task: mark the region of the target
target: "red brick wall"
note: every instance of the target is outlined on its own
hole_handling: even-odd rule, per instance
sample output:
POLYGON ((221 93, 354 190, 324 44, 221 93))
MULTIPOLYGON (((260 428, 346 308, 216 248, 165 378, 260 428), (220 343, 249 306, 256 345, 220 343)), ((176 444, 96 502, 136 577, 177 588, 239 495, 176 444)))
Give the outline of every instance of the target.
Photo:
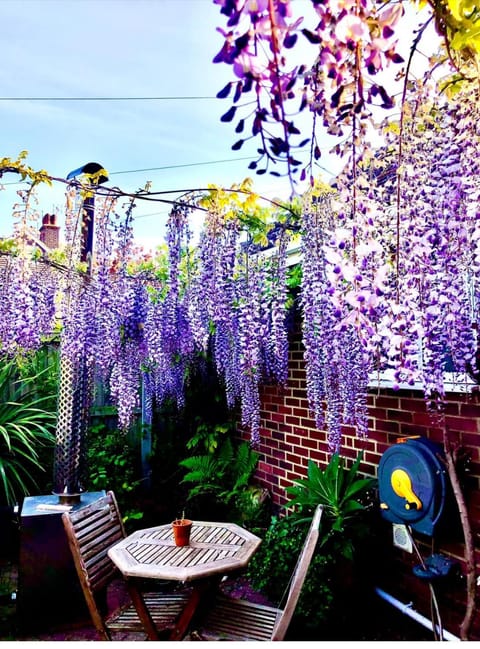
MULTIPOLYGON (((326 433, 317 429, 308 408, 305 371, 300 336, 296 336, 291 344, 288 387, 265 386, 262 391, 261 434, 261 457, 257 473, 258 482, 269 489, 275 504, 282 505, 288 500, 285 489, 294 479, 305 476, 307 464, 310 458, 322 465, 328 462, 328 443, 326 433)), ((364 453, 363 472, 376 477, 381 455, 400 437, 415 435, 425 436, 442 444, 442 431, 432 423, 421 392, 410 390, 396 391, 384 389, 372 391, 369 397, 369 439, 356 439, 354 429, 345 428, 341 455, 353 459, 361 449, 364 453)), ((480 468, 480 403, 477 398, 464 394, 448 394, 446 420, 452 440, 462 446, 470 456, 468 479, 464 492, 470 514, 477 554, 477 570, 479 565, 480 501, 479 490, 480 468)), ((460 529, 453 537, 443 541, 431 538, 413 534, 424 559, 434 551, 450 556, 459 562, 461 574, 448 585, 440 584, 436 589, 444 628, 457 636, 465 611, 465 570, 463 537, 460 529)), ((380 587, 404 603, 412 603, 414 609, 430 620, 430 594, 428 583, 413 574, 412 567, 420 562, 417 556, 392 546, 388 538, 388 552, 392 554, 392 565, 380 587)), ((480 614, 476 616, 470 635, 471 640, 480 640, 480 614)))

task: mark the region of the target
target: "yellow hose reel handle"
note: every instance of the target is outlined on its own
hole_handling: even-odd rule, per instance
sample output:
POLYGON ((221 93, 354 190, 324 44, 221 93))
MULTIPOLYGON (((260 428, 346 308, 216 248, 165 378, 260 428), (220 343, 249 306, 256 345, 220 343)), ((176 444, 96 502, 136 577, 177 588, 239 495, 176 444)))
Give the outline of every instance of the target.
POLYGON ((414 493, 410 477, 406 471, 402 469, 396 469, 392 472, 391 479, 391 484, 394 491, 398 496, 406 500, 405 509, 410 510, 422 510, 422 503, 415 493, 414 493))

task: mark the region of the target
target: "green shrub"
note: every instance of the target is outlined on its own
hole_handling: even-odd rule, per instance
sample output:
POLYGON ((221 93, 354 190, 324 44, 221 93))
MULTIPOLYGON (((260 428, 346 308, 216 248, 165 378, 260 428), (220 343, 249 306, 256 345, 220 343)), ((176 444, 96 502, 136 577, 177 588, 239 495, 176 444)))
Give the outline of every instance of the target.
MULTIPOLYGON (((289 583, 302 548, 310 523, 293 514, 283 517, 273 517, 270 525, 257 552, 249 563, 247 575, 254 589, 262 592, 275 606, 283 606, 289 583)), ((316 552, 312 560, 295 613, 295 624, 307 628, 315 627, 325 622, 328 618, 334 597, 330 576, 334 559, 329 553, 316 552)))
POLYGON ((88 489, 94 491, 111 490, 115 493, 124 522, 142 519, 143 514, 135 505, 135 500, 136 491, 140 483, 137 456, 136 452, 125 433, 117 429, 109 430, 105 424, 101 423, 90 428, 87 433, 88 489))
POLYGON ((328 465, 322 469, 313 461, 309 459, 307 478, 295 480, 293 485, 285 489, 292 498, 284 505, 288 507, 295 506, 299 513, 306 513, 310 520, 314 510, 318 504, 323 505, 322 532, 319 543, 320 547, 330 542, 345 558, 353 559, 356 543, 368 533, 368 525, 365 514, 367 508, 366 504, 369 494, 376 484, 376 479, 359 475, 359 468, 363 453, 359 453, 354 463, 348 469, 345 465, 345 460, 336 453, 332 455, 328 465))
POLYGON ((203 450, 210 454, 214 453, 218 447, 222 438, 225 438, 226 434, 232 434, 235 430, 235 421, 228 421, 224 423, 216 423, 212 424, 204 421, 199 417, 195 417, 195 421, 197 425, 194 434, 190 440, 188 440, 186 445, 188 450, 195 451, 203 447, 203 450))
POLYGON ((218 509, 220 516, 226 516, 228 520, 249 526, 255 525, 261 513, 263 501, 262 496, 262 490, 253 485, 252 481, 259 459, 259 453, 253 450, 247 442, 235 444, 228 438, 220 445, 214 447, 212 452, 202 455, 197 455, 186 458, 179 462, 180 466, 188 471, 181 482, 190 485, 188 496, 188 500, 194 501, 200 497, 205 496, 209 498, 214 507, 218 509))
POLYGON ((309 461, 307 476, 294 482, 286 491, 292 498, 284 507, 294 509, 285 516, 273 518, 270 526, 259 549, 250 563, 248 571, 253 587, 263 592, 276 605, 280 605, 299 555, 315 509, 318 504, 324 505, 318 543, 302 591, 292 624, 307 634, 321 626, 323 634, 329 626, 348 623, 354 609, 360 609, 359 592, 363 598, 371 588, 372 566, 375 560, 371 553, 375 545, 372 541, 372 509, 369 502, 376 480, 360 476, 359 470, 362 454, 348 469, 344 463, 344 459, 335 453, 326 467, 321 468, 313 461, 309 461))

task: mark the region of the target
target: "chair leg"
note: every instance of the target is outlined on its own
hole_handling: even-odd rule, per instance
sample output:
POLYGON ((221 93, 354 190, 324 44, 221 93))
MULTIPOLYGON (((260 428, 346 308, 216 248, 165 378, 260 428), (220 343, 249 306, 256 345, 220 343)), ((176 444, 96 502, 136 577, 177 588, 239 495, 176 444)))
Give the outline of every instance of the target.
POLYGON ((83 583, 81 584, 84 594, 85 598, 93 623, 97 631, 103 640, 110 641, 112 640, 110 632, 98 608, 96 599, 92 592, 87 589, 85 589, 83 583))

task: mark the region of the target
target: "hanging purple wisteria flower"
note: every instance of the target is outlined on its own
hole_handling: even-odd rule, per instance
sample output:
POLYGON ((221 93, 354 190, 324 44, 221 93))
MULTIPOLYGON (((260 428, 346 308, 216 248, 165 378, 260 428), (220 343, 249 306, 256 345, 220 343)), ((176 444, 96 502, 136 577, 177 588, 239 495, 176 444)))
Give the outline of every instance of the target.
POLYGON ((357 426, 357 433, 362 436, 367 433, 366 393, 368 384, 369 360, 363 353, 356 329, 344 317, 347 311, 338 300, 334 300, 335 293, 328 276, 329 267, 327 242, 331 240, 335 217, 332 207, 331 193, 312 194, 306 199, 301 221, 302 233, 302 279, 301 292, 303 341, 305 352, 307 387, 307 395, 318 429, 327 428, 330 452, 337 452, 341 446, 342 424, 357 426))

